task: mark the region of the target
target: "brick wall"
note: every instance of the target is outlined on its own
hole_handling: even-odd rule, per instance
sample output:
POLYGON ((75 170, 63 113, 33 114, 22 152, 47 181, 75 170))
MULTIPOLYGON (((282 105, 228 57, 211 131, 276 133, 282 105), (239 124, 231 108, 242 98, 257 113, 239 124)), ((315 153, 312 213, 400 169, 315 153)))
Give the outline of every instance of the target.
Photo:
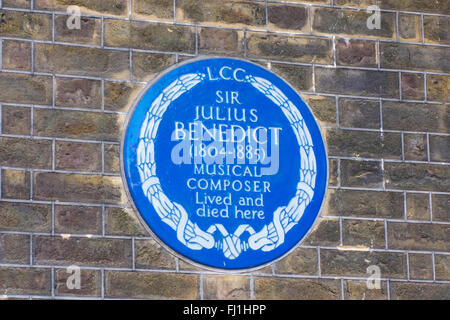
POLYGON ((367 299, 450 298, 450 2, 446 0, 319 0, 311 1, 131 0, 0 0, 0 91, 1 127, 0 148, 1 184, 0 217, 0 295, 23 298, 74 297, 110 298, 273 299, 367 299), (148 81, 167 67, 198 55, 224 55, 246 58, 266 66, 286 79, 302 94, 322 126, 330 161, 330 181, 324 209, 313 233, 289 256, 275 264, 255 272, 239 275, 219 275, 196 268, 170 255, 151 238, 139 223, 125 195, 119 167, 119 147, 123 123, 132 102, 148 81), (82 11, 81 30, 71 30, 66 27, 68 5, 79 5, 82 11), (67 266, 81 265, 81 290, 69 290, 66 285, 67 266), (381 268, 381 288, 371 290, 366 286, 367 268, 370 264, 381 268), (365 8, 375 3, 381 8, 381 28, 370 30, 365 23, 371 15, 365 8))

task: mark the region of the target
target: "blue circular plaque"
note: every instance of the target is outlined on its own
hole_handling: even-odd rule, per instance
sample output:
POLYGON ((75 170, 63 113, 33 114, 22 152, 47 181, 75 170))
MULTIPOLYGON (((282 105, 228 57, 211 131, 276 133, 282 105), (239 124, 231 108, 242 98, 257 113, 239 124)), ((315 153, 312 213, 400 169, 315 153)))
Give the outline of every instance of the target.
POLYGON ((247 61, 229 58, 194 59, 169 69, 150 84, 138 99, 128 117, 122 141, 122 171, 128 192, 144 223, 163 246, 181 257, 208 268, 234 271, 254 269, 272 262, 287 254, 306 236, 318 216, 324 197, 327 184, 327 155, 319 127, 308 107, 290 85, 268 70, 247 61))

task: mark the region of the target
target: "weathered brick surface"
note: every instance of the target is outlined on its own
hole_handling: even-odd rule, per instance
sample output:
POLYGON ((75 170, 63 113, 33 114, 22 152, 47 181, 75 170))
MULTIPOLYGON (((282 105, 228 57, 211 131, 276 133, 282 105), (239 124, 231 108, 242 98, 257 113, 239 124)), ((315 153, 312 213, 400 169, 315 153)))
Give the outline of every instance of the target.
MULTIPOLYGON (((310 95, 303 95, 302 97, 311 109, 314 115, 319 122, 323 126, 335 126, 337 121, 336 120, 337 117, 336 112, 336 99, 333 97, 322 96, 310 95)), ((302 75, 297 75, 296 79, 303 79, 310 76, 307 74, 302 75)), ((294 78, 294 81, 290 83, 296 87, 294 78)))
POLYGON ((43 296, 51 294, 51 269, 37 268, 26 268, 4 267, 0 267, 0 293, 4 295, 41 295, 43 296))
POLYGON ((404 253, 382 252, 343 251, 341 250, 321 250, 321 272, 325 275, 338 275, 357 276, 364 277, 368 275, 367 268, 372 265, 376 265, 380 267, 381 277, 406 278, 406 256, 404 253))
POLYGON ((331 129, 326 131, 326 138, 328 146, 328 151, 329 155, 334 156, 354 157, 373 158, 382 157, 386 159, 401 159, 401 135, 394 133, 387 133, 382 135, 377 132, 371 132, 352 130, 331 129))
POLYGON ((411 42, 421 42, 422 38, 422 33, 421 16, 414 14, 399 14, 398 23, 399 40, 411 42))
POLYGON ((450 70, 449 56, 450 48, 434 46, 427 46, 411 44, 402 44, 387 42, 380 43, 381 66, 384 68, 395 69, 402 69, 423 71, 425 70, 441 72, 449 72, 450 70))
POLYGON ((101 288, 102 284, 101 279, 101 274, 100 270, 94 270, 84 269, 80 270, 80 288, 70 288, 66 283, 72 279, 68 279, 74 274, 69 270, 65 269, 55 269, 55 295, 58 296, 93 297, 101 297, 101 288))
POLYGON ((433 215, 433 219, 437 221, 450 221, 450 210, 449 212, 448 208, 450 205, 450 195, 440 194, 433 194, 432 197, 433 215))
POLYGON ((56 78, 56 100, 55 102, 57 106, 78 108, 101 109, 102 104, 101 81, 84 79, 70 78, 56 78))
POLYGON ((399 96, 398 83, 399 78, 397 72, 370 71, 364 70, 337 69, 329 68, 315 68, 316 88, 318 92, 340 94, 342 94, 375 97, 396 98, 399 96))
POLYGON ((450 136, 444 136, 430 135, 429 140, 430 138, 430 157, 432 161, 445 162, 450 162, 450 136))
POLYGON ((93 48, 57 45, 45 44, 36 44, 35 51, 35 70, 41 72, 46 72, 73 75, 77 75, 112 78, 125 79, 129 78, 129 56, 128 52, 113 50, 106 50, 93 48))
POLYGON ((166 51, 175 52, 194 53, 195 49, 195 32, 194 28, 186 26, 160 24, 134 21, 114 20, 105 20, 105 45, 115 47, 127 47, 140 49, 166 51))
POLYGON ((52 146, 51 142, 46 140, 40 140, 20 138, 2 137, 0 140, 0 165, 12 167, 24 167, 40 169, 51 169, 52 153, 51 155, 52 146))
POLYGON ((390 285, 390 296, 392 300, 450 300, 450 284, 446 283, 419 283, 397 282, 392 282, 390 285))
POLYGON ((379 289, 373 288, 375 289, 369 289, 367 285, 366 281, 350 280, 346 280, 344 283, 344 299, 347 300, 386 300, 387 298, 386 282, 382 281, 379 289))
POLYGON ((450 171, 447 166, 423 164, 395 163, 385 163, 385 177, 386 187, 394 189, 413 190, 421 190, 443 192, 449 191, 450 185, 450 171))
POLYGON ((298 32, 306 32, 310 31, 310 20, 308 7, 304 6, 297 6, 274 4, 269 4, 267 12, 268 16, 269 29, 276 30, 284 30, 289 29, 298 32))
POLYGON ((379 188, 381 188, 383 184, 383 172, 382 167, 380 161, 361 161, 345 160, 341 160, 341 182, 342 186, 351 187, 379 188))
POLYGON ((84 18, 84 17, 80 19, 80 29, 69 29, 67 25, 67 15, 60 15, 55 18, 55 40, 59 42, 67 42, 80 44, 101 45, 101 20, 97 18, 84 18))
POLYGON ((40 236, 35 236, 33 246, 35 263, 45 265, 49 264, 62 265, 98 266, 130 267, 132 263, 132 253, 131 240, 117 239, 80 238, 70 237, 66 238, 62 237, 40 236))
POLYGON ((28 264, 30 261, 30 236, 21 234, 2 234, 0 237, 0 263, 7 264, 28 264))
POLYGON ((450 14, 450 4, 445 0, 437 0, 428 2, 424 2, 419 0, 382 0, 378 2, 380 2, 380 6, 382 9, 397 10, 404 10, 418 12, 437 13, 446 14, 450 14))
POLYGON ((31 7, 31 0, 3 0, 3 7, 13 8, 17 8, 30 9, 31 7))
MULTIPOLYGON (((133 73, 132 75, 134 80, 139 81, 149 81, 153 79, 158 73, 169 67, 175 63, 175 55, 163 54, 154 54, 138 52, 133 52, 133 73)), ((129 100, 128 103, 132 103, 129 100)))
POLYGON ((316 275, 318 272, 318 256, 316 248, 303 248, 299 247, 294 250, 291 254, 279 261, 276 265, 276 273, 281 274, 295 274, 316 275))
POLYGON ((382 221, 351 220, 344 220, 342 224, 343 242, 343 246, 355 246, 353 247, 362 246, 372 248, 385 248, 385 237, 384 222, 382 221))
POLYGON ((194 0, 179 0, 177 3, 177 20, 182 22, 193 23, 210 24, 214 23, 219 24, 228 24, 238 26, 246 25, 244 26, 264 27, 266 22, 266 12, 264 4, 258 2, 245 0, 233 0, 225 2, 218 0, 202 0, 198 1, 194 0))
POLYGON ((252 272, 252 274, 257 275, 273 275, 274 273, 274 269, 273 271, 274 266, 272 265, 266 265, 268 266, 264 267, 252 272))
POLYGON ((403 149, 405 160, 410 160, 425 161, 428 159, 427 148, 428 143, 427 142, 427 138, 425 134, 404 134, 404 144, 403 149))
POLYGON ((92 171, 97 172, 101 171, 102 166, 101 144, 91 143, 65 142, 61 141, 57 141, 55 151, 55 165, 57 169, 66 170, 83 171, 87 172, 92 171))
POLYGON ((120 111, 127 112, 131 106, 133 101, 135 100, 140 92, 143 88, 143 86, 138 84, 132 84, 121 82, 105 82, 104 87, 104 106, 105 110, 120 111))
POLYGON ((132 7, 134 16, 141 18, 164 20, 173 20, 174 17, 173 2, 172 0, 133 0, 133 4, 132 7))
POLYGON ((339 222, 337 219, 329 218, 319 218, 317 223, 303 243, 303 244, 307 245, 318 246, 335 246, 339 245, 339 236, 340 238, 339 232, 340 228, 339 227, 339 222))
POLYGON ((283 61, 309 63, 328 64, 332 62, 332 44, 329 39, 316 37, 294 36, 289 36, 281 34, 261 33, 247 33, 247 55, 249 58, 270 59, 283 61))
POLYGON ((409 256, 409 268, 410 278, 414 279, 423 280, 433 280, 433 266, 432 255, 428 254, 410 253, 409 256))
POLYGON ((115 142, 120 141, 121 130, 124 120, 124 116, 108 113, 92 113, 80 111, 70 111, 43 109, 35 110, 34 121, 34 127, 35 135, 46 137, 81 139, 86 140, 100 140, 115 142))
POLYGON ((407 219, 414 220, 430 220, 430 203, 428 194, 418 193, 406 193, 406 215, 407 219))
POLYGON ((435 101, 450 102, 450 76, 436 75, 428 75, 426 83, 427 89, 427 99, 431 101, 435 101))
POLYGON ((5 202, 3 200, 0 204, 0 226, 2 230, 11 231, 36 232, 50 232, 52 227, 51 205, 5 202))
POLYGON ((337 63, 341 65, 363 67, 377 67, 377 55, 376 42, 374 41, 357 40, 341 39, 336 39, 336 55, 337 63))
POLYGON ((110 0, 106 2, 101 0, 74 0, 35 0, 35 9, 42 9, 60 11, 66 11, 67 7, 71 5, 76 5, 81 6, 82 12, 89 13, 98 13, 108 15, 117 15, 122 16, 127 14, 128 6, 128 2, 125 0, 110 0))
POLYGON ((2 196, 6 198, 19 199, 30 199, 30 172, 23 170, 2 170, 2 182, 1 184, 2 196))
POLYGON ((450 107, 446 105, 427 104, 398 102, 392 102, 383 102, 383 125, 385 129, 400 130, 408 131, 433 132, 450 133, 450 126, 448 125, 450 120, 450 107))
POLYGON ((380 110, 378 101, 370 100, 357 99, 341 98, 339 101, 339 122, 340 126, 344 127, 355 128, 360 128, 377 129, 381 127, 380 118, 380 110))
POLYGON ((361 36, 391 39, 395 38, 395 14, 388 12, 384 12, 380 14, 381 20, 380 28, 375 28, 371 29, 367 28, 367 20, 372 15, 365 10, 346 10, 344 9, 338 10, 330 8, 323 8, 319 7, 313 9, 313 30, 318 33, 361 36))
POLYGON ((3 42, 3 53, 2 58, 3 68, 12 70, 25 71, 31 71, 31 43, 29 42, 11 40, 7 40, 3 42))
MULTIPOLYGON (((296 89, 302 91, 310 91, 313 85, 312 80, 312 68, 303 66, 289 64, 273 63, 271 65, 271 70, 281 75, 287 81, 296 89)), ((310 108, 315 108, 315 103, 311 101, 314 98, 310 97, 310 108)), ((322 110, 327 108, 323 105, 322 108, 316 108, 316 110, 322 110)))
POLYGON ((450 20, 448 17, 430 16, 424 16, 424 38, 427 43, 450 44, 450 38, 448 32, 450 25, 450 20))
POLYGON ((110 235, 135 236, 145 236, 149 234, 147 232, 139 221, 137 217, 135 212, 131 209, 109 207, 105 209, 106 219, 106 228, 105 232, 110 235))
POLYGON ((116 174, 120 172, 120 147, 117 145, 109 144, 105 144, 104 149, 104 171, 107 173, 116 173, 116 174))
POLYGON ((363 8, 373 5, 375 5, 377 0, 334 0, 335 5, 344 6, 361 7, 365 7, 363 8))
POLYGON ((436 280, 449 280, 450 278, 450 255, 435 255, 435 264, 436 276, 436 280))
POLYGON ((202 54, 223 55, 240 56, 243 54, 244 47, 243 46, 244 38, 243 32, 238 31, 229 29, 207 28, 201 28, 199 31, 199 53, 202 54))
POLYGON ((328 180, 329 186, 333 186, 336 187, 338 184, 339 177, 338 168, 339 167, 338 160, 336 159, 331 159, 328 161, 329 169, 329 175, 328 180))
POLYGON ((135 252, 136 268, 141 269, 162 269, 175 270, 176 266, 175 257, 170 254, 160 245, 156 241, 152 240, 140 240, 135 243, 135 252))
POLYGON ((260 299, 277 300, 275 299, 286 300, 298 300, 296 299, 308 300, 313 299, 336 300, 340 298, 340 286, 339 281, 335 280, 321 279, 322 280, 310 279, 286 278, 279 278, 257 277, 255 280, 255 298, 260 299))
POLYGON ((250 282, 248 277, 222 276, 207 276, 203 279, 204 299, 221 300, 232 300, 237 299, 239 300, 250 299, 250 282))
POLYGON ((448 251, 450 246, 449 243, 450 231, 450 227, 447 225, 434 224, 416 223, 394 222, 388 224, 388 247, 393 249, 416 250, 425 250, 448 251), (417 237, 419 237, 421 241, 416 241, 417 237))
POLYGON ((51 15, 47 14, 33 13, 4 10, 0 10, 3 20, 2 24, 0 26, 0 36, 39 40, 51 40, 52 31, 51 30, 52 22, 51 15))
POLYGON ((449 2, 445 0, 295 0, 289 1, 219 0, 2 0, 0 11, 0 274, 0 294, 19 298, 40 297, 238 299, 449 299, 450 147, 450 77, 449 2), (321 215, 301 245, 276 263, 244 275, 211 273, 173 256, 150 235, 130 206, 120 174, 120 141, 126 115, 145 86, 167 68, 197 56, 229 56, 253 60, 288 81, 308 105, 321 128, 329 157, 329 186, 321 215), (68 274, 65 267, 72 264, 81 265, 81 290, 70 290, 67 286, 68 274), (366 281, 370 264, 381 267, 381 289, 368 289, 366 281), (368 29, 367 19, 374 14, 365 9, 376 4, 381 8, 381 29, 368 29), (81 10, 80 29, 69 29, 67 7, 77 5, 81 10))
POLYGON ((66 234, 102 234, 102 212, 101 207, 77 206, 61 206, 57 205, 55 208, 55 232, 66 234))
POLYGON ((334 190, 329 193, 326 204, 326 210, 328 214, 336 216, 364 217, 371 218, 383 218, 398 219, 402 217, 404 212, 403 205, 403 194, 399 192, 369 191, 351 190, 344 190, 334 190))
MULTIPOLYGON (((177 258, 178 266, 179 270, 183 272, 186 271, 190 272, 192 271, 196 271, 201 272, 203 269, 194 265, 191 263, 187 261, 177 258)), ((272 273, 271 271, 270 273, 272 273)))
POLYGON ((298 3, 315 4, 330 4, 331 2, 331 0, 294 0, 289 2, 298 3))
POLYGON ((119 177, 95 175, 38 172, 34 174, 34 192, 35 199, 44 200, 67 201, 65 202, 80 201, 91 203, 97 203, 120 204, 126 202, 123 188, 119 177))
POLYGON ((2 89, 0 92, 0 100, 5 103, 37 104, 40 105, 50 105, 52 102, 52 81, 51 77, 43 76, 37 76, 22 74, 10 74, 2 73, 0 76, 0 86, 2 89))
POLYGON ((198 299, 199 275, 193 275, 146 272, 131 272, 109 271, 105 273, 106 281, 106 296, 110 297, 121 298, 156 299, 198 299))
POLYGON ((414 100, 424 100, 424 78, 423 74, 403 73, 402 71, 401 76, 401 91, 403 99, 414 100))

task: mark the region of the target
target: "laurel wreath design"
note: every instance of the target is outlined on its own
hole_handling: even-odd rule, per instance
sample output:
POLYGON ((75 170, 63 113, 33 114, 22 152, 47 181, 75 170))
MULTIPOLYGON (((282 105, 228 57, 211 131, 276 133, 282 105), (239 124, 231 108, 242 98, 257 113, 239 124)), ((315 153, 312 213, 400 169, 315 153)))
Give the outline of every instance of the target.
POLYGON ((229 233, 223 225, 219 224, 212 225, 205 231, 190 220, 187 211, 179 204, 171 201, 163 192, 159 179, 156 175, 155 153, 154 149, 156 134, 163 115, 171 103, 183 94, 187 92, 204 80, 206 76, 200 73, 192 73, 181 76, 164 89, 151 105, 141 128, 137 154, 137 166, 140 176, 142 190, 163 222, 169 226, 176 232, 177 238, 181 243, 193 250, 209 249, 216 248, 223 251, 224 256, 229 259, 236 259, 243 251, 252 250, 271 251, 280 246, 285 240, 285 235, 292 227, 298 223, 312 199, 314 194, 316 174, 316 161, 311 136, 302 116, 298 110, 288 98, 276 87, 270 82, 260 77, 246 76, 245 81, 251 85, 280 107, 282 111, 289 121, 298 141, 301 163, 296 194, 289 202, 287 206, 277 208, 273 215, 273 221, 257 232, 248 224, 240 225, 233 233, 229 233), (245 232, 249 232, 248 240, 241 240, 240 236, 245 232), (222 236, 220 240, 215 240, 214 235, 218 231, 222 236))

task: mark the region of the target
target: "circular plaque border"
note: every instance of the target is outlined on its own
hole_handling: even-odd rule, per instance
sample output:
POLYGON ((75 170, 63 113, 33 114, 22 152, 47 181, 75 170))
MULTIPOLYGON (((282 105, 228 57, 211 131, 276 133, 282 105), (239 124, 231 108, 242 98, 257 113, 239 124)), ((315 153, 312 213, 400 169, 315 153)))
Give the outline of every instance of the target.
MULTIPOLYGON (((329 178, 329 173, 328 152, 326 143, 322 133, 322 129, 314 115, 311 109, 298 92, 288 81, 267 68, 263 66, 242 58, 218 56, 200 56, 176 64, 162 71, 144 87, 134 101, 128 112, 124 122, 120 145, 120 167, 122 182, 125 187, 127 198, 130 202, 134 211, 137 215, 138 219, 144 228, 159 245, 176 257, 202 269, 223 273, 241 273, 250 272, 261 269, 269 265, 271 265, 282 259, 294 251, 309 235, 313 230, 322 211, 327 193, 329 178), (286 84, 300 99, 308 109, 314 120, 317 126, 321 141, 323 142, 323 149, 326 159, 326 168, 324 192, 319 209, 315 217, 308 230, 299 241, 284 253, 274 259, 260 265, 254 266, 248 268, 230 269, 215 267, 197 262, 178 252, 163 241, 149 226, 142 216, 136 205, 129 188, 127 176, 125 175, 124 156, 124 147, 129 125, 137 107, 150 88, 154 86, 161 78, 173 71, 184 65, 199 61, 214 59, 225 59, 236 60, 244 62, 260 68, 272 74, 286 84)), ((153 204, 149 201, 151 206, 153 204)))

